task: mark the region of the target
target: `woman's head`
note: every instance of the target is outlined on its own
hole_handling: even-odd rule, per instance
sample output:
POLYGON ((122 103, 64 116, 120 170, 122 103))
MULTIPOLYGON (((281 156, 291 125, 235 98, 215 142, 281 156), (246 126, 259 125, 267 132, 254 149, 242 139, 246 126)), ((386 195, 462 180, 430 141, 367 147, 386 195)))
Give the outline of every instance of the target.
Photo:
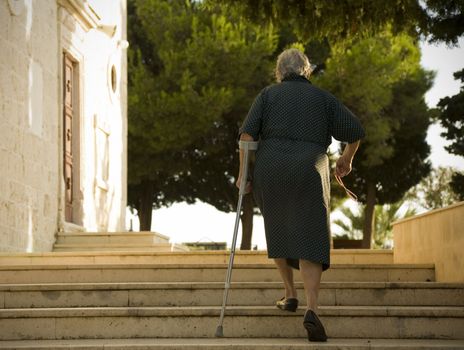
POLYGON ((275 72, 276 78, 278 82, 282 81, 285 77, 292 73, 304 76, 308 79, 311 73, 311 68, 310 63, 308 57, 304 53, 297 49, 292 48, 283 51, 278 57, 275 72))

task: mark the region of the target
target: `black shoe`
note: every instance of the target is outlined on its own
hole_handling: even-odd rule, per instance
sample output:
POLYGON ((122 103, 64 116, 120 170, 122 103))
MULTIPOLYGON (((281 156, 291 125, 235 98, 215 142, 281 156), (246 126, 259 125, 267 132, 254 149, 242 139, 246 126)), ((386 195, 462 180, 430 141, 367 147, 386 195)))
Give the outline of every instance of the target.
POLYGON ((298 299, 294 298, 288 298, 283 297, 282 299, 276 302, 276 306, 280 309, 282 310, 294 312, 297 310, 298 306, 298 299))
POLYGON ((309 341, 323 342, 327 341, 327 336, 324 328, 320 320, 313 310, 307 310, 305 314, 303 325, 307 331, 309 341))

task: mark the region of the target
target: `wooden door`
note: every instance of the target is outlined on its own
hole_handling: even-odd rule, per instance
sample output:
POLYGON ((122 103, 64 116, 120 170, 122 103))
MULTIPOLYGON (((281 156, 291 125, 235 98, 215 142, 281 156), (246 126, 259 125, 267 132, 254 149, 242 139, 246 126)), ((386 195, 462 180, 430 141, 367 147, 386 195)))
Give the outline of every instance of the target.
POLYGON ((64 170, 65 190, 65 220, 69 222, 73 222, 73 140, 73 113, 74 103, 73 99, 74 93, 74 67, 73 62, 67 54, 64 54, 64 74, 63 72, 64 80, 63 92, 64 94, 63 98, 64 102, 63 117, 64 134, 63 137, 64 170))

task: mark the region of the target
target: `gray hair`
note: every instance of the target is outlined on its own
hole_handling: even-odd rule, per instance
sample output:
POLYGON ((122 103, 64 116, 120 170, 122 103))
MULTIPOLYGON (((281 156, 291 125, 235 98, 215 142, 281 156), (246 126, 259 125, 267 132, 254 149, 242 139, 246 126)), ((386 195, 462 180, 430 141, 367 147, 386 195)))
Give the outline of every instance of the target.
POLYGON ((312 70, 308 57, 304 53, 299 50, 295 48, 291 48, 283 51, 278 57, 275 72, 276 78, 279 83, 287 76, 292 73, 305 76, 308 79, 312 70))

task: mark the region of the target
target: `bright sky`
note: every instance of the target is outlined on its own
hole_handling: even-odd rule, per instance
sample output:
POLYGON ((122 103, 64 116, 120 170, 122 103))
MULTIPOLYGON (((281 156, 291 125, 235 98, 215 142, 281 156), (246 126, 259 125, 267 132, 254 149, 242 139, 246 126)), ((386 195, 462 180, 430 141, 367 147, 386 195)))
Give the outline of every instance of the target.
MULTIPOLYGON (((171 242, 226 241, 230 247, 232 239, 235 217, 234 213, 226 214, 205 203, 190 205, 183 203, 179 203, 168 208, 164 208, 154 211, 153 216, 152 230, 171 237, 171 242)), ((434 85, 426 95, 426 102, 430 107, 434 107, 440 99, 446 96, 451 96, 459 92, 460 84, 453 76, 454 72, 464 68, 464 40, 460 39, 458 48, 449 48, 444 45, 430 45, 422 42, 422 65, 426 68, 437 72, 434 85)), ((450 166, 464 170, 464 158, 451 155, 444 149, 446 142, 440 135, 442 128, 438 125, 433 125, 429 128, 427 139, 432 148, 430 158, 434 167, 443 166, 450 166)), ((263 220, 261 216, 255 216, 252 242, 253 246, 257 245, 259 249, 266 249, 263 220)), ((132 218, 134 231, 139 229, 137 217, 131 215, 128 211, 127 220, 127 228, 132 218)), ((238 236, 237 248, 240 247, 241 227, 238 236)))

